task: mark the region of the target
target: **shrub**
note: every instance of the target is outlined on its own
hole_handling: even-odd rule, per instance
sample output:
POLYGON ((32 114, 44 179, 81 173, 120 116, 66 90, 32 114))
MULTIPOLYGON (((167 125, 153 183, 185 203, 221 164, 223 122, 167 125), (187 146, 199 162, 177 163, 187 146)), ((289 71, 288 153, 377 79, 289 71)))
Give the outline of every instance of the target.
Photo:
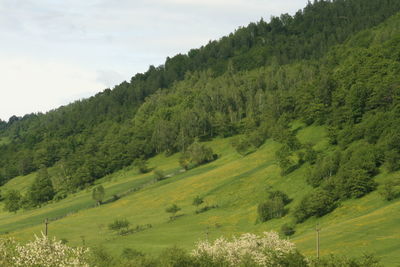
POLYGON ((293 200, 289 198, 287 194, 279 190, 274 190, 276 191, 271 191, 267 194, 269 194, 268 198, 271 199, 277 199, 277 198, 281 199, 285 206, 286 205, 288 204, 293 200))
POLYGON ((380 195, 386 200, 389 201, 396 199, 400 197, 400 178, 395 179, 397 180, 391 180, 387 181, 384 183, 383 184, 379 190, 380 195))
POLYGON ((286 240, 281 240, 276 232, 265 232, 261 237, 253 234, 244 234, 238 238, 233 238, 233 240, 229 241, 221 237, 212 243, 206 241, 202 241, 197 244, 195 249, 192 252, 192 256, 200 260, 211 262, 211 264, 202 266, 230 266, 287 266, 280 263, 291 254, 296 252, 294 244, 286 240), (220 265, 216 265, 216 263, 220 263, 220 265))
POLYGON ((134 161, 134 167, 135 165, 139 172, 140 173, 145 173, 149 172, 149 168, 147 167, 147 163, 145 159, 141 158, 139 158, 134 161))
POLYGON ((270 199, 265 202, 259 204, 257 209, 259 218, 262 222, 264 222, 274 218, 278 218, 282 217, 285 213, 284 204, 282 200, 278 198, 274 199, 270 199))
POLYGON ((4 197, 5 198, 4 205, 4 209, 7 211, 16 213, 20 208, 21 206, 21 201, 22 197, 18 190, 11 190, 7 192, 6 193, 4 197))
POLYGON ((399 170, 400 168, 400 153, 395 150, 390 150, 385 153, 385 163, 386 167, 389 172, 393 172, 399 170))
POLYGON ((331 194, 325 190, 321 189, 318 189, 313 192, 309 194, 304 197, 296 208, 295 207, 294 216, 298 223, 305 221, 308 217, 315 216, 320 217, 330 212, 336 208, 336 204, 331 194))
POLYGON ((212 205, 210 206, 205 206, 195 211, 196 215, 197 214, 203 213, 207 211, 218 207, 218 205, 212 205))
POLYGON ((72 248, 62 243, 62 241, 51 240, 42 234, 42 237, 35 236, 35 240, 24 245, 19 244, 11 239, 0 239, 0 266, 39 266, 43 267, 64 266, 71 266, 89 267, 88 262, 89 250, 84 248, 72 248))
POLYGON ((336 181, 338 193, 342 198, 359 198, 376 189, 377 185, 371 176, 366 170, 360 169, 351 169, 349 170, 343 170, 336 181))
POLYGON ((101 185, 94 187, 92 191, 92 199, 96 201, 97 205, 101 205, 102 202, 105 196, 105 191, 103 186, 101 185))
POLYGON ((171 220, 175 219, 176 215, 177 212, 181 210, 182 209, 175 204, 174 204, 169 207, 167 207, 165 211, 168 213, 170 213, 173 215, 170 217, 170 221, 171 220))
POLYGON ((317 153, 312 147, 312 144, 308 144, 304 147, 306 147, 305 156, 304 154, 304 159, 305 161, 310 163, 311 164, 315 164, 317 159, 318 154, 317 153))
POLYGON ((341 156, 340 152, 335 152, 334 154, 328 155, 324 157, 318 158, 314 167, 309 177, 307 177, 307 181, 310 185, 314 187, 318 187, 323 181, 333 176, 338 172, 340 164, 340 156, 341 156))
POLYGON ((359 267, 382 267, 382 265, 380 264, 378 259, 372 255, 368 254, 366 254, 361 257, 357 258, 347 258, 349 257, 331 255, 317 259, 313 259, 309 262, 309 266, 312 267, 340 267, 344 266, 359 267))
POLYGON ((283 224, 281 227, 281 232, 286 236, 290 236, 294 234, 295 232, 294 226, 291 224, 283 224))
POLYGON ((159 257, 158 262, 159 260, 159 266, 176 267, 188 267, 195 266, 193 261, 194 261, 192 257, 184 250, 180 248, 176 247, 171 247, 173 248, 168 248, 163 251, 159 257))
POLYGON ((204 199, 199 196, 196 196, 193 200, 192 205, 193 205, 197 207, 203 203, 204 201, 202 200, 204 199))
POLYGON ((117 262, 115 258, 103 247, 102 246, 99 246, 92 248, 90 255, 89 262, 90 262, 90 266, 112 267, 116 266, 117 262))
POLYGON ((143 253, 137 250, 130 248, 125 248, 121 254, 121 257, 127 259, 134 259, 138 257, 143 257, 144 255, 143 253))
POLYGON ((186 170, 190 168, 192 164, 193 167, 210 162, 216 159, 218 155, 214 154, 213 155, 213 150, 205 145, 204 145, 197 142, 191 144, 187 149, 181 156, 179 161, 182 167, 186 169, 186 170))
POLYGON ((39 170, 35 178, 35 179, 29 188, 27 194, 29 198, 31 204, 35 207, 40 206, 44 203, 49 201, 53 199, 55 193, 51 179, 46 167, 42 166, 39 170))
POLYGON ((114 222, 109 224, 108 226, 109 230, 115 231, 119 234, 122 235, 127 234, 131 232, 130 228, 129 230, 130 222, 126 219, 115 219, 114 222))
POLYGON ((290 147, 286 145, 284 145, 277 151, 276 151, 275 155, 277 159, 278 164, 281 169, 281 175, 285 175, 290 173, 294 168, 295 163, 292 159, 292 153, 290 147))
POLYGON ((158 181, 160 181, 166 178, 166 176, 162 170, 157 169, 153 171, 155 176, 155 179, 158 181))
POLYGON ((240 155, 244 156, 250 153, 255 149, 249 140, 247 136, 238 136, 234 138, 233 138, 231 142, 231 144, 240 155))
POLYGON ((261 222, 264 222, 274 218, 279 218, 284 216, 287 212, 287 211, 284 206, 291 202, 291 200, 284 192, 280 191, 276 190, 278 191, 273 191, 269 192, 268 199, 268 200, 264 202, 259 204, 257 209, 258 213, 258 217, 261 222))

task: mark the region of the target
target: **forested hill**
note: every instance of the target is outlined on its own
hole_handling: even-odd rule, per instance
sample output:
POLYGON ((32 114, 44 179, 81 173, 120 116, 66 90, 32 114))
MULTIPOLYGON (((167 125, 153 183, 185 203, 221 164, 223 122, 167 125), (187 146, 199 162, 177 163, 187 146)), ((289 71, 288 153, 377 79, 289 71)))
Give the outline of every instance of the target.
MULTIPOLYGON (((169 154, 183 150, 196 140, 247 133, 248 139, 237 142, 244 149, 248 146, 259 146, 268 136, 289 144, 287 154, 297 146, 289 127, 291 120, 302 120, 308 123, 328 124, 331 130, 331 141, 346 146, 356 140, 364 138, 372 144, 378 143, 382 134, 389 135, 393 132, 379 132, 385 122, 389 128, 395 124, 398 96, 398 43, 395 39, 398 27, 389 27, 384 31, 367 31, 352 37, 361 31, 378 25, 400 10, 400 0, 338 0, 334 1, 314 1, 293 16, 286 14, 272 18, 269 23, 262 20, 239 29, 230 35, 209 43, 201 48, 190 50, 186 56, 180 54, 166 60, 164 65, 156 67, 151 66, 147 72, 135 75, 130 82, 124 82, 112 90, 108 89, 88 99, 76 102, 45 114, 30 114, 21 118, 13 116, 7 123, 0 121, 0 182, 44 168, 54 166, 64 187, 56 190, 66 192, 87 186, 105 175, 158 153, 165 152, 169 154), (361 127, 370 127, 371 136, 366 137, 353 129, 366 130, 361 127), (384 47, 374 48, 388 40, 384 47)), ((399 149, 394 138, 382 152, 376 164, 399 159, 399 149)), ((374 175, 374 170, 367 170, 370 176, 374 175)))

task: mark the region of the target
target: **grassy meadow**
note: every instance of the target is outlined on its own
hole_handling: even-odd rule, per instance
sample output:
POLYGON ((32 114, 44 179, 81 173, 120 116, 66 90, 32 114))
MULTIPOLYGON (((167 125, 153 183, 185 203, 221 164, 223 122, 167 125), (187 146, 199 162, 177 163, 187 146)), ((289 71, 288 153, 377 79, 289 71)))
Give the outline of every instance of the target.
MULTIPOLYGON (((20 210, 15 214, 0 210, 0 233, 4 236, 12 236, 21 241, 29 240, 44 229, 43 222, 45 218, 53 219, 49 225, 49 235, 60 239, 64 238, 72 245, 102 246, 118 256, 124 248, 132 248, 151 254, 158 254, 162 249, 175 245, 191 250, 199 239, 214 239, 221 236, 228 237, 246 232, 259 233, 272 230, 279 231, 281 225, 292 220, 291 213, 280 219, 274 219, 264 223, 257 222, 257 205, 266 198, 266 192, 270 189, 282 190, 290 196, 293 200, 288 206, 291 211, 312 188, 305 182, 309 170, 307 163, 283 178, 275 158, 275 152, 281 145, 269 140, 258 150, 244 157, 234 151, 229 138, 214 140, 207 143, 219 156, 218 160, 184 172, 178 164, 179 154, 168 157, 162 155, 149 159, 149 168, 158 169, 171 177, 154 183, 154 173, 140 174, 131 167, 108 176, 98 181, 104 186, 106 193, 106 200, 115 195, 127 194, 118 200, 96 207, 91 197, 91 188, 75 193, 60 201, 48 204, 39 209, 24 211, 20 210), (132 227, 151 224, 152 228, 124 236, 120 236, 109 230, 107 226, 117 218, 129 220, 132 227), (192 202, 197 195, 204 198, 203 206, 218 206, 203 213, 197 214, 192 202), (177 204, 181 209, 174 220, 169 219, 170 215, 164 211, 170 204, 177 204), (134 187, 137 191, 131 192, 134 187)), ((300 250, 308 256, 315 256, 315 227, 319 223, 321 243, 321 254, 339 253, 351 256, 358 256, 365 252, 375 253, 386 266, 396 266, 400 261, 400 201, 386 202, 376 191, 360 199, 354 199, 345 202, 333 212, 321 218, 312 218, 296 226, 296 232, 291 238, 300 250)), ((323 127, 295 125, 298 129, 297 136, 301 142, 311 142, 318 151, 330 150, 323 127)), ((11 189, 17 189, 24 193, 36 174, 32 174, 25 177, 18 177, 1 187, 2 192, 11 189)), ((388 175, 383 172, 375 179, 379 182, 384 181, 388 175)))

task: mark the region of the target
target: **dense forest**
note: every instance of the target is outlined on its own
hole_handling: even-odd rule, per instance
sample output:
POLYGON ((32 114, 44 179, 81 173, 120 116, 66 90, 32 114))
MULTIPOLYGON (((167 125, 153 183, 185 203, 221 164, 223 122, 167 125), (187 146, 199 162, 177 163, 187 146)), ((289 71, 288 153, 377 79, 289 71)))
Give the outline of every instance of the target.
POLYGON ((186 151, 194 142, 217 137, 237 136, 232 144, 242 155, 262 145, 266 139, 271 138, 283 144, 277 155, 284 176, 308 161, 311 167, 308 181, 315 189, 293 213, 297 221, 301 222, 314 215, 321 216, 333 210, 341 199, 361 197, 377 188, 373 179, 383 165, 389 172, 400 169, 400 28, 399 21, 400 2, 396 0, 338 0, 311 2, 293 16, 286 14, 272 18, 268 23, 263 20, 238 29, 233 33, 198 49, 166 59, 165 64, 157 67, 151 66, 147 72, 135 75, 132 79, 87 99, 70 104, 44 114, 30 114, 23 117, 12 116, 8 122, 0 122, 0 183, 3 184, 12 178, 39 170, 36 180, 22 202, 25 207, 39 206, 54 197, 61 198, 74 191, 85 188, 96 180, 131 164, 140 165, 148 158, 159 153, 171 154, 186 151), (299 143, 292 127, 292 121, 323 125, 329 129, 329 137, 336 150, 318 154, 311 145, 299 143), (53 166, 52 177, 46 170, 53 166), (384 21, 386 25, 375 27, 384 21))

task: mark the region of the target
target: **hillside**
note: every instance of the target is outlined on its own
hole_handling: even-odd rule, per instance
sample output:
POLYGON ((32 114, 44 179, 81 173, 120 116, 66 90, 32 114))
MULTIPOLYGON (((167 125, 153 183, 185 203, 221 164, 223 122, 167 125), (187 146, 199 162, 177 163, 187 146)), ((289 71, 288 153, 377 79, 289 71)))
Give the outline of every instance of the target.
MULTIPOLYGON (((111 203, 94 208, 86 209, 94 204, 90 192, 83 191, 60 201, 32 211, 19 212, 15 215, 3 211, 0 215, 0 228, 20 240, 31 240, 34 233, 39 234, 44 228, 43 222, 46 217, 52 218, 82 209, 78 212, 56 221, 52 221, 49 226, 49 234, 60 239, 65 238, 73 245, 81 245, 83 238, 88 246, 102 245, 114 254, 119 255, 124 248, 133 248, 149 253, 158 253, 163 249, 175 244, 190 250, 199 239, 205 239, 207 234, 210 239, 248 232, 258 233, 271 229, 279 231, 282 224, 291 220, 291 216, 272 220, 266 223, 256 223, 257 215, 257 204, 265 198, 268 187, 282 190, 295 200, 288 206, 291 210, 305 194, 313 189, 305 181, 306 165, 285 177, 280 176, 274 153, 281 145, 269 140, 257 151, 245 157, 240 156, 232 148, 228 139, 219 139, 209 143, 221 157, 217 161, 147 186, 138 191, 111 203), (133 226, 151 224, 152 228, 122 237, 107 229, 107 225, 115 218, 125 218, 132 222, 133 226), (219 207, 200 214, 194 214, 195 208, 191 203, 196 195, 202 196, 208 205, 217 204, 219 207), (171 222, 165 208, 172 203, 177 203, 182 209, 182 216, 171 222)), ((400 201, 386 202, 376 191, 361 199, 347 201, 329 215, 318 219, 314 218, 297 226, 295 235, 291 238, 302 252, 310 256, 315 255, 315 225, 318 221, 321 228, 321 254, 338 253, 351 256, 360 255, 365 252, 373 252, 381 258, 385 266, 393 266, 400 261, 398 254, 400 248, 398 242, 399 234, 396 227, 399 221, 400 201)), ((125 192, 129 189, 153 180, 154 174, 138 175, 132 170, 125 170, 104 179, 103 183, 108 197, 125 192)), ((298 132, 300 140, 314 141, 316 149, 323 150, 327 147, 326 133, 322 127, 306 127, 298 132)), ((159 156, 150 160, 149 166, 156 166, 168 173, 174 173, 178 168, 178 154, 171 157, 159 156)), ((377 180, 387 179, 387 175, 381 175, 377 180)), ((393 175, 400 175, 399 171, 393 175)))
MULTIPOLYGON (((265 67, 270 70, 264 75, 256 75, 247 87, 252 90, 249 94, 259 91, 263 93, 261 97, 265 102, 266 92, 280 91, 276 96, 270 97, 271 101, 280 102, 278 110, 273 111, 275 117, 294 110, 292 96, 286 94, 285 99, 280 99, 279 95, 292 86, 296 79, 303 79, 293 73, 280 72, 281 66, 306 60, 317 60, 325 56, 332 47, 343 42, 356 33, 379 24, 400 10, 400 3, 396 0, 343 0, 339 1, 314 1, 292 16, 286 14, 273 18, 269 24, 262 20, 239 29, 233 33, 198 49, 193 49, 186 55, 177 55, 166 60, 165 64, 157 67, 151 66, 147 72, 135 75, 129 82, 124 82, 111 90, 107 89, 93 97, 73 103, 44 114, 28 114, 21 118, 14 116, 6 123, 0 121, 0 136, 7 136, 11 143, 6 146, 0 146, 0 184, 19 175, 25 175, 37 170, 42 166, 51 167, 62 161, 69 177, 79 176, 68 186, 81 189, 95 180, 129 165, 137 158, 152 156, 162 151, 176 152, 182 150, 186 143, 192 142, 194 137, 207 138, 236 134, 244 131, 238 124, 245 118, 258 116, 261 110, 256 106, 253 99, 245 95, 236 95, 227 88, 215 96, 210 95, 198 100, 209 102, 208 98, 215 99, 222 98, 224 103, 214 102, 218 107, 199 107, 191 113, 197 124, 196 131, 187 131, 193 126, 183 123, 192 117, 182 118, 178 126, 159 120, 159 130, 165 138, 170 140, 157 144, 154 139, 149 141, 145 137, 152 134, 152 129, 141 129, 136 114, 147 98, 161 92, 175 92, 174 85, 181 80, 190 80, 189 86, 197 82, 199 74, 205 80, 224 76, 231 81, 227 74, 240 75, 247 70, 254 70, 265 67), (173 127, 179 127, 169 135, 162 132, 169 131, 173 127), (181 140, 177 141, 177 132, 181 132, 181 140), (253 105, 252 110, 242 106, 253 105)), ((320 71, 307 63, 307 68, 302 74, 304 79, 320 71)), ((300 64, 297 69, 290 70, 296 72, 305 64, 300 64)), ((240 84, 231 84, 232 88, 240 84)), ((322 80, 323 84, 330 80, 322 80)))
POLYGON ((316 1, 292 18, 284 15, 264 25, 262 21, 237 31, 232 35, 179 58, 193 63, 199 54, 208 59, 210 47, 223 45, 226 40, 233 40, 253 27, 270 29, 266 35, 272 43, 265 47, 258 43, 245 49, 235 48, 219 70, 214 69, 220 64, 212 61, 179 71, 179 75, 162 86, 158 84, 146 87, 150 83, 163 80, 157 74, 166 73, 168 64, 135 77, 144 83, 125 83, 89 99, 43 114, 11 119, 7 124, 1 123, 0 146, 1 191, 0 234, 26 241, 43 229, 43 220, 50 218, 50 234, 73 245, 101 246, 118 257, 126 247, 154 255, 174 245, 190 250, 198 240, 273 230, 281 232, 283 224, 296 231, 289 237, 306 256, 315 256, 315 227, 320 227, 321 253, 355 256, 368 252, 377 255, 385 266, 396 266, 400 261, 400 216, 400 13, 393 15, 400 2, 370 0, 358 8, 358 0, 338 1, 316 1), (259 55, 264 48, 273 54, 264 55, 269 60, 238 69, 236 60, 259 55), (118 235, 107 227, 116 219, 126 219, 131 223, 132 233, 118 235), (312 31, 300 33, 302 18, 322 19, 328 10, 337 10, 329 13, 326 24, 313 24, 312 31), (273 49, 305 37, 311 38, 298 44, 293 54, 281 51, 289 58, 277 57, 273 49), (340 11, 353 5, 355 16, 345 25, 331 21, 342 17, 340 11), (92 198, 92 190, 99 185, 104 186, 106 195, 100 207, 92 198), (165 210, 174 204, 181 208, 176 215, 165 210), (196 196, 204 201, 197 208, 192 204, 196 196), (284 23, 280 33, 275 32, 276 23, 284 23), (140 90, 144 90, 139 98, 132 97, 140 90), (328 38, 333 32, 342 38, 328 38))

